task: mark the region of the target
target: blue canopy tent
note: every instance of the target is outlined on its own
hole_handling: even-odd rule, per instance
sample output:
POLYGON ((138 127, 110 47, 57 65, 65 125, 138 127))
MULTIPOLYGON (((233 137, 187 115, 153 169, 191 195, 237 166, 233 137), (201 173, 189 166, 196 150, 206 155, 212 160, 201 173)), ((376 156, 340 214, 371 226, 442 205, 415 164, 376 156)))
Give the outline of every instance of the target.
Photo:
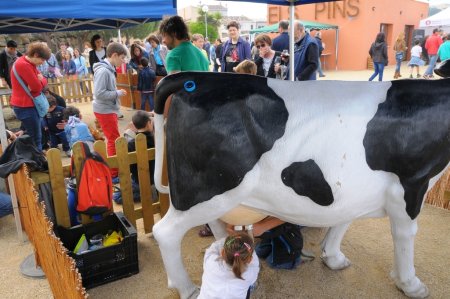
POLYGON ((1 6, 0 13, 0 34, 46 32, 106 29, 119 29, 141 24, 162 19, 166 15, 176 15, 176 0, 80 0, 76 1, 44 0, 39 1, 33 0, 11 0, 1 6))
MULTIPOLYGON (((293 23, 295 18, 294 16, 295 6, 300 5, 312 4, 317 3, 327 2, 342 1, 340 0, 221 0, 224 1, 251 2, 258 3, 264 3, 268 4, 277 5, 289 6, 290 18, 289 16, 290 26, 290 46, 289 53, 294 53, 294 28, 293 23)), ((293 70, 294 68, 294 59, 290 59, 290 69, 293 70)), ((294 73, 292 70, 290 73, 290 80, 294 82, 294 73)), ((338 44, 338 39, 335 43, 338 44)))

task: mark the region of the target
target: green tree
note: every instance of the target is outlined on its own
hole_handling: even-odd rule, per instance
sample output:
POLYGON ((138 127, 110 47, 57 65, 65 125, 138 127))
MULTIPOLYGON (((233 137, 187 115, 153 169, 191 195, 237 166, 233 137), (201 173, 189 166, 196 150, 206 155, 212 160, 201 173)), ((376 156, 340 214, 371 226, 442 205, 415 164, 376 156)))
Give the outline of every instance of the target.
MULTIPOLYGON (((205 26, 204 22, 193 22, 189 23, 189 30, 191 34, 199 33, 203 35, 204 37, 205 33, 205 26)), ((210 41, 216 39, 218 36, 218 32, 217 27, 216 27, 212 25, 208 24, 208 38, 210 41)))
POLYGON ((151 22, 140 25, 135 26, 122 30, 122 31, 124 35, 140 39, 144 39, 145 38, 152 33, 157 32, 159 27, 160 21, 155 21, 157 22, 151 22))
MULTIPOLYGON (((218 12, 214 12, 216 13, 206 13, 207 15, 207 21, 208 25, 212 25, 216 27, 219 27, 222 19, 222 15, 218 12)), ((202 21, 204 24, 205 20, 205 12, 202 11, 201 7, 197 10, 198 14, 197 22, 201 23, 202 21)))

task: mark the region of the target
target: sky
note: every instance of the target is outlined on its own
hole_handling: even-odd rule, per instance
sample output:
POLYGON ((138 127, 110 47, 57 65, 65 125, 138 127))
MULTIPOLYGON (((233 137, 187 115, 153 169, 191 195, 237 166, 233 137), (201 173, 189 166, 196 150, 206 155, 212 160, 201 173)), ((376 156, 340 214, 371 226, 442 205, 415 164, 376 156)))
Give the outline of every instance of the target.
MULTIPOLYGON (((241 2, 225 1, 201 0, 177 0, 178 7, 181 8, 192 5, 195 6, 199 4, 199 3, 208 5, 209 4, 217 5, 221 4, 228 7, 228 11, 230 16, 239 16, 243 15, 251 18, 257 20, 266 20, 267 16, 267 5, 263 4, 249 3, 241 2)), ((425 1, 427 0, 422 0, 422 2, 428 2, 432 5, 443 4, 441 3, 450 4, 450 0, 433 0, 425 1)))

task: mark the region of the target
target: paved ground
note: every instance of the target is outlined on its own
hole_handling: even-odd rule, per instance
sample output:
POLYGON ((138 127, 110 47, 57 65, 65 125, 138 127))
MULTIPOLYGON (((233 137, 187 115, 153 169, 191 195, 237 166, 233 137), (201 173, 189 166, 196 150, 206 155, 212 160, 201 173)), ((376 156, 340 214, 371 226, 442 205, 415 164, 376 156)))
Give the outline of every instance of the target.
MULTIPOLYGON (((259 285, 253 298, 273 298, 277 299, 292 298, 405 298, 396 288, 389 278, 389 272, 392 267, 393 257, 389 223, 387 219, 357 220, 350 228, 343 241, 342 250, 353 263, 351 267, 343 271, 332 271, 323 266, 319 258, 307 263, 292 271, 273 271, 263 261, 259 279, 259 285)), ((450 246, 450 211, 426 206, 419 218, 419 230, 416 241, 416 273, 429 287, 431 294, 430 298, 449 298, 450 290, 448 283, 450 260, 448 255, 450 246)), ((167 282, 158 247, 151 234, 147 235, 143 233, 142 223, 138 220, 138 241, 140 273, 128 278, 89 290, 90 298, 162 298, 166 299, 179 298, 175 292, 167 289, 167 282)), ((0 276, 0 298, 52 298, 51 292, 45 279, 30 279, 22 276, 19 271, 19 266, 23 259, 33 251, 30 243, 18 243, 13 216, 0 219, 0 276)), ((204 249, 212 242, 212 238, 198 238, 197 233, 198 229, 191 229, 183 240, 183 254, 185 264, 194 282, 200 285, 204 249)), ((320 242, 326 230, 310 228, 305 231, 305 246, 319 256, 320 250, 320 242)), ((327 77, 323 78, 329 80, 367 80, 371 71, 344 72, 326 71, 327 77)), ((79 105, 83 112, 84 119, 89 123, 93 120, 90 104, 79 105)), ((120 120, 120 128, 124 127, 132 114, 132 110, 124 108, 125 120, 120 120)), ((392 78, 394 71, 390 66, 385 73, 386 80, 392 78)))

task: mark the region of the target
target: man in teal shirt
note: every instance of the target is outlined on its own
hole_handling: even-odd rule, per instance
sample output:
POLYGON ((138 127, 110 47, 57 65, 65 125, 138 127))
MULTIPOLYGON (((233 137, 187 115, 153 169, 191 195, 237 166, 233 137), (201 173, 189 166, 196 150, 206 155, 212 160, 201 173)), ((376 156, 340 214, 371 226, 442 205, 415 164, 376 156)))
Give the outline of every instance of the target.
POLYGON ((171 74, 183 71, 209 71, 209 65, 208 61, 201 51, 192 44, 189 39, 188 29, 182 18, 178 16, 173 16, 163 20, 160 25, 159 31, 163 38, 163 42, 168 48, 170 50, 166 57, 166 67, 168 74, 171 74))
POLYGON ((440 58, 441 62, 442 61, 449 59, 450 59, 450 42, 449 37, 450 39, 450 34, 448 34, 447 37, 446 41, 442 44, 441 44, 437 53, 440 58))

